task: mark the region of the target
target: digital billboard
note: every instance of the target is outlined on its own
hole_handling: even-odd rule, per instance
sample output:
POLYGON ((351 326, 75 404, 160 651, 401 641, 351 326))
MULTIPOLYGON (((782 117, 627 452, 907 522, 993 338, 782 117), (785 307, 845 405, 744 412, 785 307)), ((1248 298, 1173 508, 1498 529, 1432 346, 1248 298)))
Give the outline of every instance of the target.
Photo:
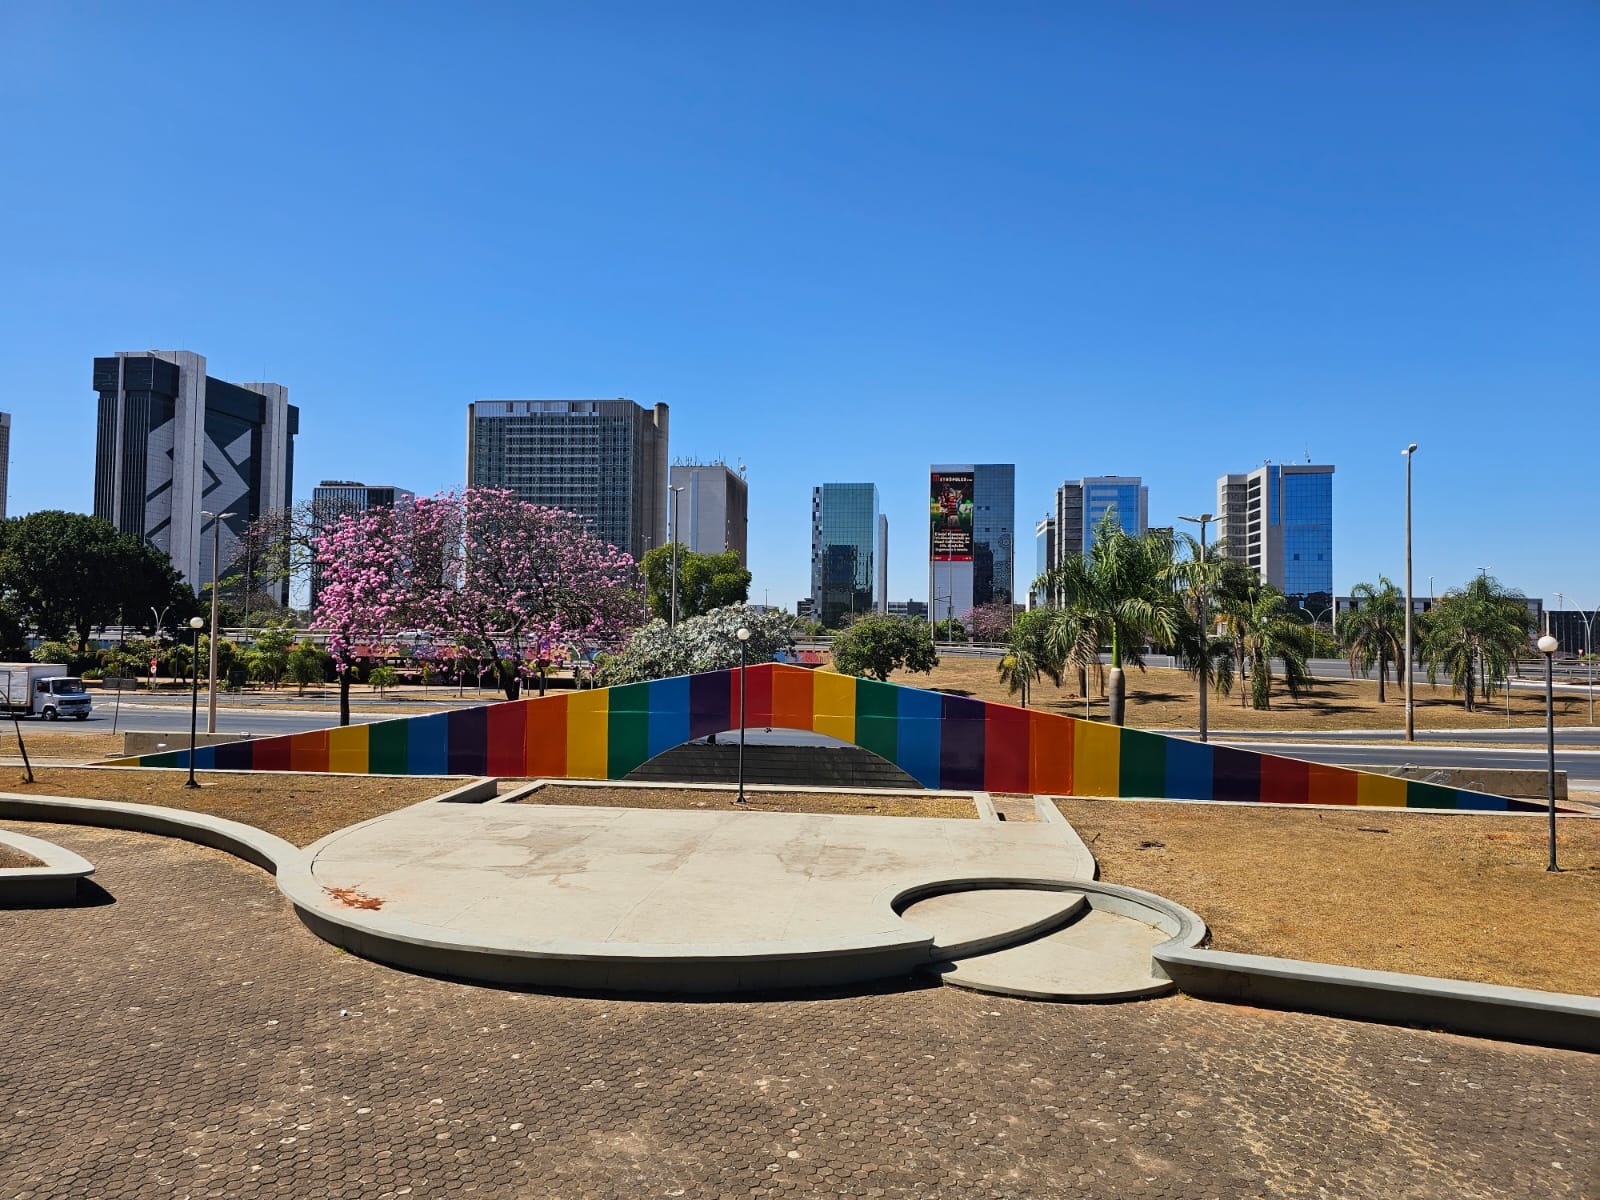
POLYGON ((974 479, 973 471, 935 472, 930 474, 930 506, 931 556, 934 561, 971 561, 973 557, 973 523, 974 519, 973 490, 974 479))

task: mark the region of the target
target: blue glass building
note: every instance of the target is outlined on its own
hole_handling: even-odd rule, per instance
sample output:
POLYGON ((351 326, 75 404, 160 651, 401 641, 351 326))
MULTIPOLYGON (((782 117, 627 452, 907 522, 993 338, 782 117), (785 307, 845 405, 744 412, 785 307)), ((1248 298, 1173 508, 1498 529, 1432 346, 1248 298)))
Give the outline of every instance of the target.
POLYGON ((1332 604, 1333 572, 1332 465, 1292 464, 1267 464, 1249 473, 1224 475, 1218 480, 1217 531, 1231 557, 1250 565, 1260 579, 1302 602, 1318 596, 1320 605, 1332 604))
POLYGON ((837 628, 853 615, 863 615, 874 610, 874 589, 880 545, 880 517, 878 488, 873 483, 826 483, 813 489, 811 567, 813 615, 828 628, 837 628))

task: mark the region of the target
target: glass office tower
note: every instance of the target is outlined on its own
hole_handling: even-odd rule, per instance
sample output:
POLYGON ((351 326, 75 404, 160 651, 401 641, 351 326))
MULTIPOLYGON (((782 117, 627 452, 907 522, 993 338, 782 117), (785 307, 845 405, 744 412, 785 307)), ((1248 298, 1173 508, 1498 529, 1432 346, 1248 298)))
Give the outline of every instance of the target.
POLYGON ((813 615, 827 628, 838 628, 852 616, 870 613, 874 607, 874 587, 880 530, 879 494, 875 483, 827 483, 813 488, 811 568, 813 615))
POLYGON ((1218 479, 1217 530, 1230 556, 1249 565, 1263 582, 1269 583, 1303 604, 1314 600, 1319 608, 1333 603, 1332 465, 1268 464, 1248 473, 1224 475, 1218 479))

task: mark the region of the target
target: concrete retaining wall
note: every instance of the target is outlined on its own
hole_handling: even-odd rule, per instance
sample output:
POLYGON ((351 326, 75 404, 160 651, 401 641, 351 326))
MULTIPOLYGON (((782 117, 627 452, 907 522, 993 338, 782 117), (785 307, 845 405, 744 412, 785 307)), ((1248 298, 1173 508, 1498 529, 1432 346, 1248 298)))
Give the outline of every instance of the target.
MULTIPOLYGON (((1370 766, 1362 769, 1393 777, 1439 784, 1445 787, 1482 792, 1495 795, 1542 800, 1547 797, 1547 774, 1542 770, 1467 767, 1457 768, 1405 765, 1401 766, 1370 766)), ((1568 797, 1567 772, 1559 769, 1556 773, 1556 799, 1562 802, 1568 797)))

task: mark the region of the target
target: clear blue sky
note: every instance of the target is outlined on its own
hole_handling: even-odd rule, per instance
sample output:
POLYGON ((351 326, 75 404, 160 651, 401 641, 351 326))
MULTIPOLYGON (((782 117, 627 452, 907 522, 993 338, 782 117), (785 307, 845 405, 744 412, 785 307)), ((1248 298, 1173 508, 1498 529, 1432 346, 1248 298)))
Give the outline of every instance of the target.
POLYGON ((1015 461, 1022 588, 1032 570, 1031 526, 1063 477, 1143 474, 1154 524, 1213 506, 1216 475, 1272 459, 1335 462, 1336 586, 1402 570, 1403 445, 1416 440, 1417 590, 1461 583, 1481 564, 1530 594, 1600 603, 1595 441, 1600 428, 1600 12, 1594 4, 688 3, 679 4, 6 5, 0 123, 1 407, 14 412, 9 511, 92 507, 93 356, 147 347, 196 349, 221 378, 281 381, 302 410, 296 492, 326 475, 433 490, 463 481, 465 405, 476 398, 622 396, 672 405, 672 453, 744 459, 750 468, 752 597, 790 605, 808 590, 809 487, 823 481, 875 480, 891 518, 893 597, 925 594, 926 465, 935 461, 1015 461))

